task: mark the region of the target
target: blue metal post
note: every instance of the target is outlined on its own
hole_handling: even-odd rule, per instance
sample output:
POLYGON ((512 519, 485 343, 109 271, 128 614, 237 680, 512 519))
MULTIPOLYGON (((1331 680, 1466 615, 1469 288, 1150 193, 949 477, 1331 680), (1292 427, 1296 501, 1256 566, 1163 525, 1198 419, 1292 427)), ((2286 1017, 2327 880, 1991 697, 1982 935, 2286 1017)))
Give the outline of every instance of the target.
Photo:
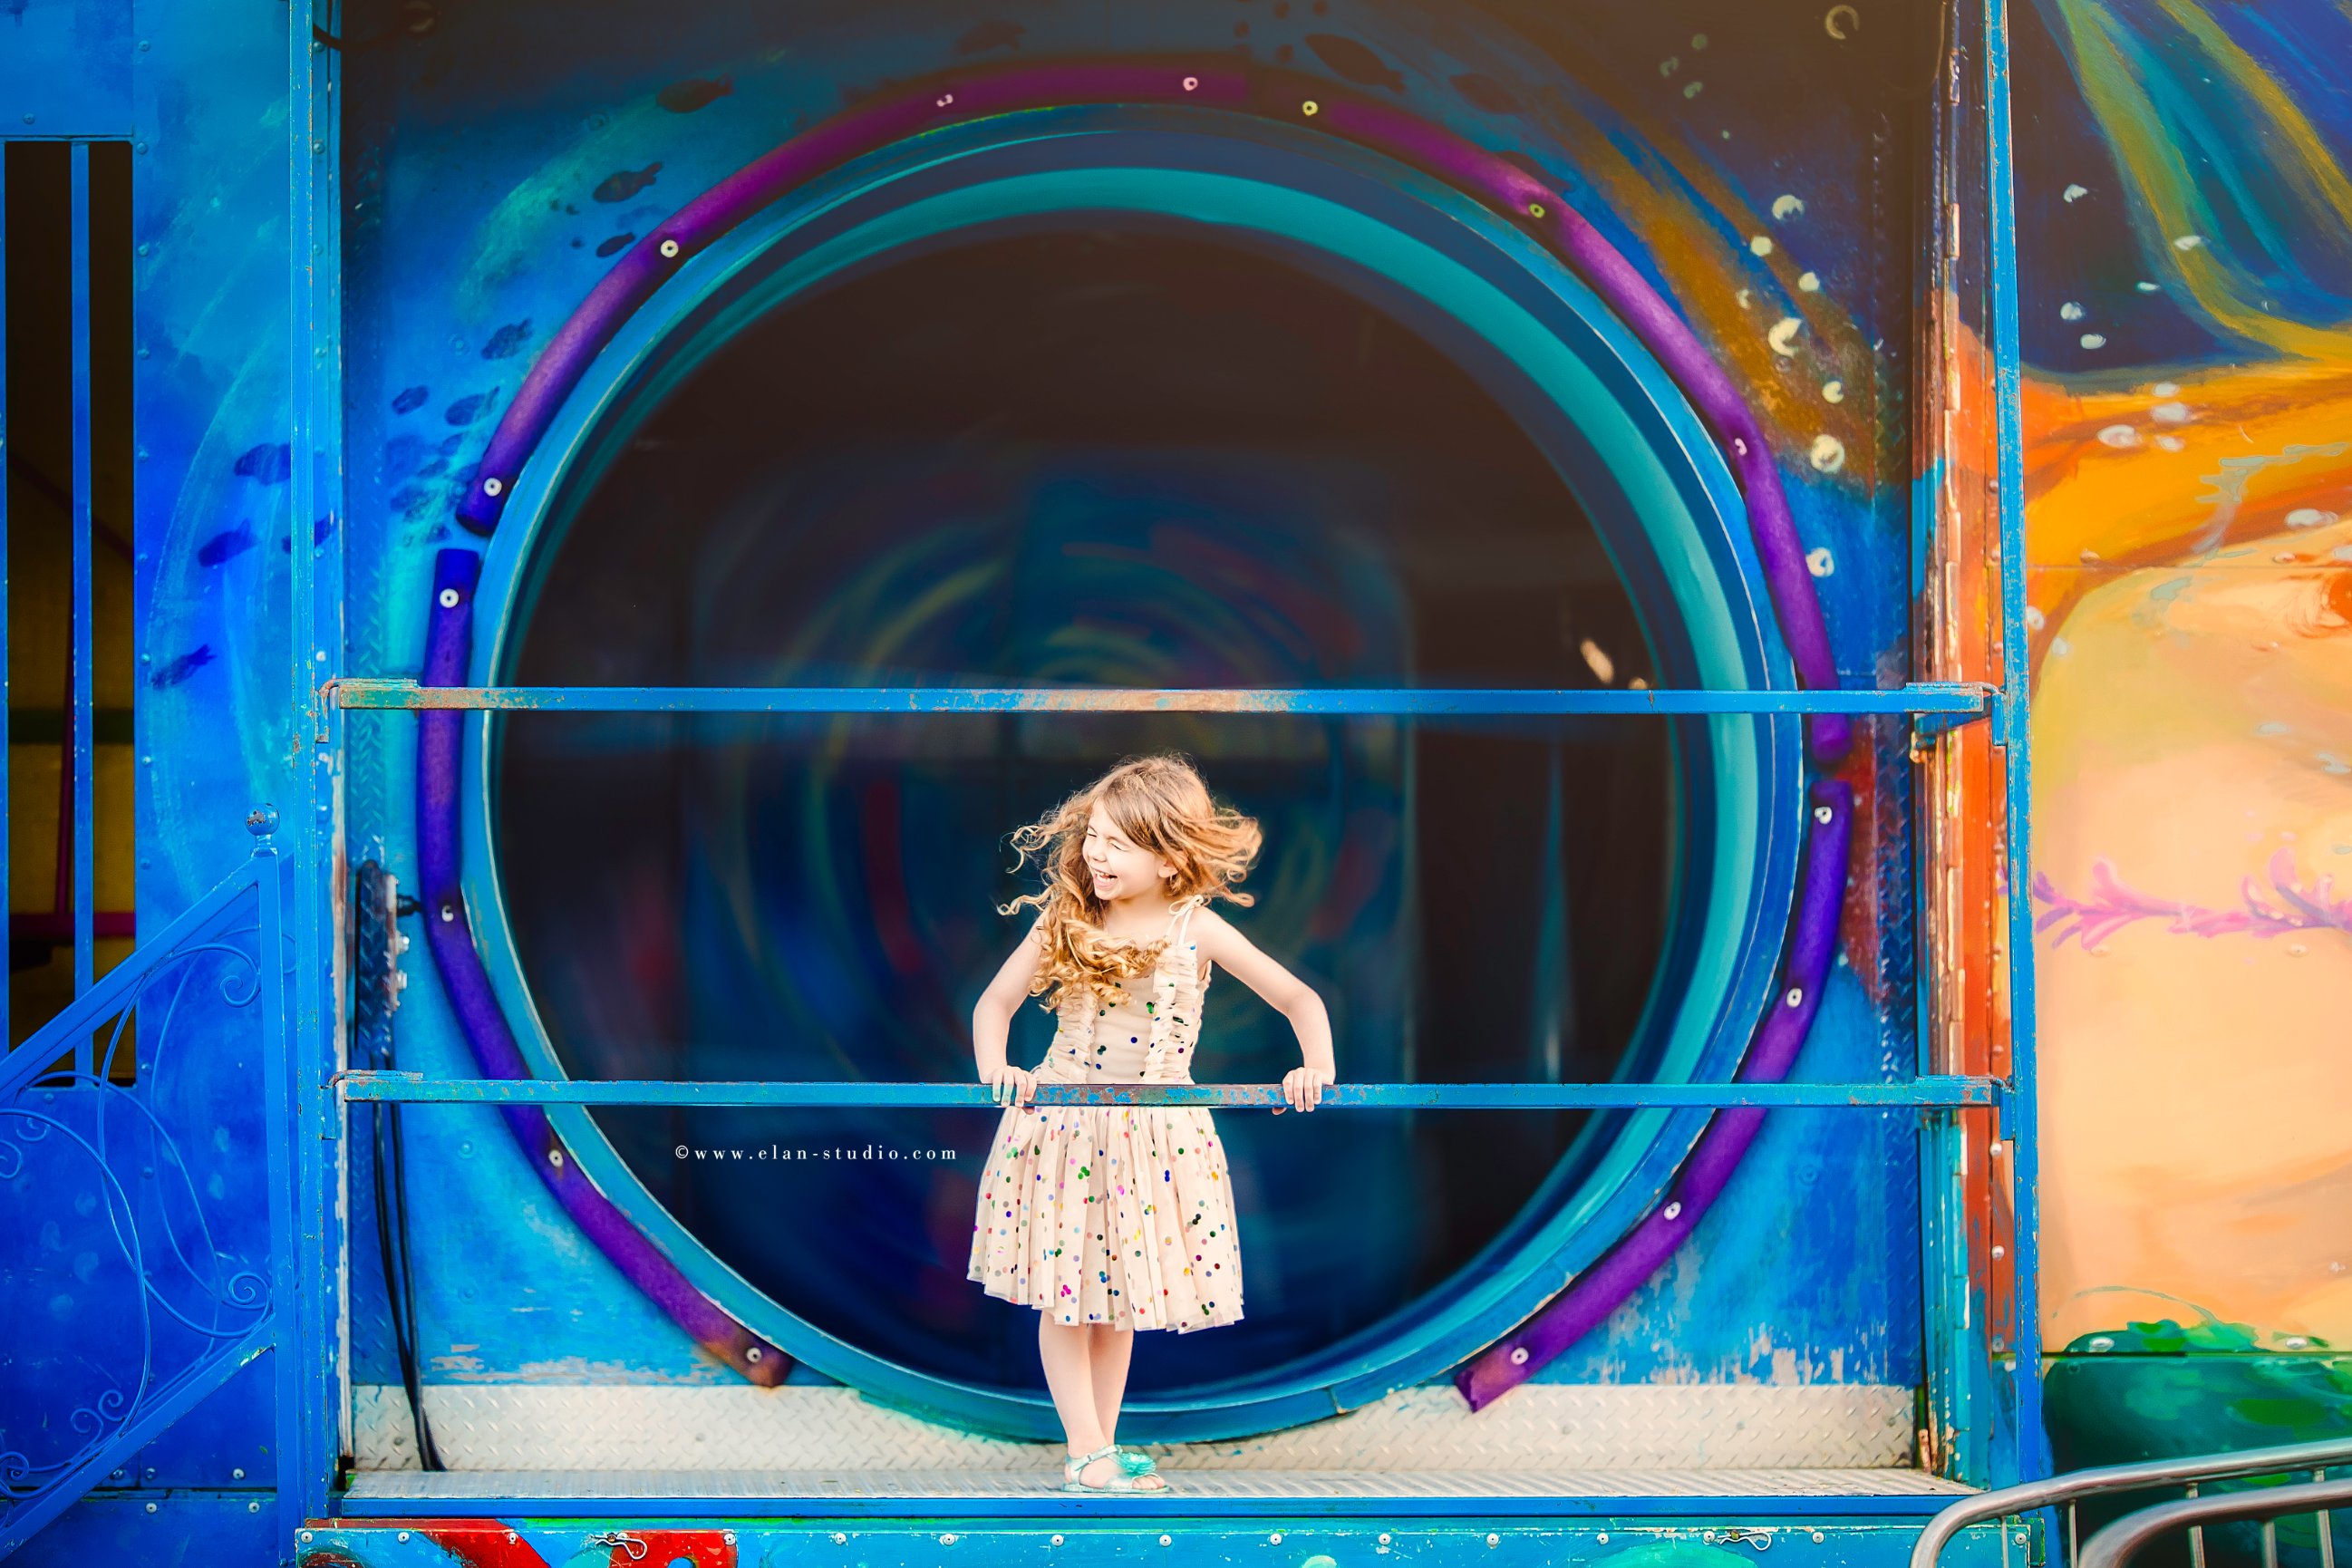
POLYGON ((2011 1094, 2007 1099, 2005 1130, 2011 1143, 2015 1239, 2013 1371, 2017 1479, 2036 1479, 2051 1472, 2042 1410, 2042 1330, 2039 1312, 2038 1122, 2032 912, 2030 900, 2031 721, 2028 661, 2019 281, 2011 133, 2010 37, 2006 0, 1986 0, 1984 106, 1987 161, 1988 248, 1988 321, 1991 337, 1997 432, 1996 484, 2000 521, 2002 673, 1995 731, 2005 754, 2006 956, 2010 979, 2011 1094))
MULTIPOLYGON (((94 888, 93 686, 90 353, 91 286, 89 232, 89 143, 77 140, 70 149, 70 321, 72 371, 71 561, 72 584, 70 647, 71 675, 69 767, 72 771, 72 836, 73 994, 80 997, 94 983, 95 892, 94 888)), ((93 1042, 86 1038, 75 1042, 77 1070, 92 1071, 93 1042)))
POLYGON ((339 725, 320 695, 341 655, 341 401, 336 174, 339 153, 332 57, 313 37, 311 5, 303 0, 288 10, 287 313, 290 465, 287 517, 291 583, 289 703, 308 745, 299 748, 289 785, 295 892, 290 921, 293 1011, 285 1047, 291 1055, 299 1291, 288 1324, 297 1436, 289 1474, 281 1478, 281 1509, 292 1517, 279 1547, 290 1552, 299 1520, 326 1515, 346 1411, 347 1339, 341 1320, 342 1237, 336 1201, 344 1168, 343 1110, 331 1085, 342 1058, 336 912, 339 725))

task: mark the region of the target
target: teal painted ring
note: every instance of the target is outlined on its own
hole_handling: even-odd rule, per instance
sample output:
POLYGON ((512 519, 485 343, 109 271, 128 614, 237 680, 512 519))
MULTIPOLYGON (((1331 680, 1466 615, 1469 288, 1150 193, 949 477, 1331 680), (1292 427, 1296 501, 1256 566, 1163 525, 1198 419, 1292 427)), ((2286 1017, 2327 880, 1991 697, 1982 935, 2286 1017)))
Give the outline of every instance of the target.
MULTIPOLYGON (((743 321, 889 260, 1010 224, 1057 225, 1075 216, 1214 226, 1219 238, 1265 247, 1433 322, 1504 395, 1599 523, 1617 565, 1662 671, 1680 665, 1702 686, 1794 689, 1795 679, 1765 600, 1737 485, 1691 405, 1630 331, 1541 244, 1441 182, 1362 149, 1211 111, 1093 110, 1029 111, 936 132, 860 160, 775 203, 700 251, 637 308, 581 375, 509 494, 480 584, 472 679, 495 684, 568 518, 643 415, 743 321)), ((1214 1396, 1135 1403, 1129 1416, 1159 1441, 1242 1435, 1324 1415, 1437 1375, 1517 1326, 1631 1224, 1691 1148, 1706 1112, 1643 1110, 1595 1120, 1555 1181, 1459 1277, 1380 1329, 1214 1396)), ((1802 798, 1801 732, 1793 719, 1673 719, 1685 781, 1703 779, 1709 816, 1696 826, 1711 877, 1675 910, 1687 950, 1659 970, 1682 981, 1654 989, 1643 1054, 1627 1070, 1669 1083, 1728 1075, 1769 992, 1793 885, 1802 798)), ((550 1107, 550 1118, 586 1173, 711 1300, 809 1366, 887 1401, 982 1428, 1047 1436, 1055 1417, 1042 1396, 959 1383, 880 1359, 813 1326, 754 1289, 654 1201, 582 1107, 550 1107)), ((465 881, 498 998, 534 1073, 563 1076, 534 1006, 504 913, 489 805, 499 730, 483 712, 462 798, 465 881)))

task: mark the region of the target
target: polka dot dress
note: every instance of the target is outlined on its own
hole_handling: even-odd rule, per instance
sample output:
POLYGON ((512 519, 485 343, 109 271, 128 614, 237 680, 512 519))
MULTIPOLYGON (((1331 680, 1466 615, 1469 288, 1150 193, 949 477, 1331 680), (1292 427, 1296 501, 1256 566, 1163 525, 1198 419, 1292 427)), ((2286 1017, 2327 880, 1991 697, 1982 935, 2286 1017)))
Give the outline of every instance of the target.
MULTIPOLYGON (((991 1295, 1041 1310, 1065 1324, 1113 1323, 1124 1328, 1192 1330, 1230 1323, 1243 1317, 1242 1275, 1228 1164, 1207 1108, 1193 1107, 1011 1106, 1004 1111, 983 1171, 968 1272, 991 1295)), ((1116 1007, 1082 990, 1065 997, 1055 1038, 1036 1074, 1039 1083, 1189 1082, 1207 979, 1186 931, 1196 898, 1180 901, 1161 958, 1150 981, 1132 981, 1116 1007)))

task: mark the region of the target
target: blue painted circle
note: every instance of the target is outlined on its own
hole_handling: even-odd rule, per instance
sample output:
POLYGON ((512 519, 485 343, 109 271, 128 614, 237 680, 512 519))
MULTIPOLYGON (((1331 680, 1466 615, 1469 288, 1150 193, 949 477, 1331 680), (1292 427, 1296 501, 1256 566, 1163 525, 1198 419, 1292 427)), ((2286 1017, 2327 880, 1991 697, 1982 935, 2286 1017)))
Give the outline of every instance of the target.
MULTIPOLYGON (((1084 110, 1030 112, 929 134, 861 161, 755 216, 688 265, 632 317, 590 368, 520 477, 488 555, 478 598, 473 680, 499 681, 572 503, 590 491, 640 419, 738 329, 772 310, 909 255, 987 234, 1114 216, 1124 224, 1212 228, 1219 242, 1255 248, 1354 291, 1453 356, 1520 424, 1591 516, 1642 616, 1654 667, 1673 683, 1716 688, 1793 688, 1732 477, 1685 398, 1601 300, 1535 240, 1451 187, 1349 145, 1237 116, 1194 110, 1084 110)), ((1597 1115, 1538 1197, 1454 1279, 1371 1330, 1215 1394, 1130 1404, 1126 1416, 1140 1436, 1196 1440, 1274 1429, 1360 1405, 1444 1372, 1516 1326, 1620 1235, 1686 1154, 1706 1112, 1644 1110, 1597 1115)), ((1628 1071, 1663 1082, 1728 1077, 1769 1000, 1793 887, 1802 811, 1801 738, 1792 719, 1725 716, 1672 720, 1684 792, 1683 869, 1668 942, 1628 1071)), ((1042 1438, 1059 1429, 1043 1395, 949 1380, 877 1357, 792 1313, 742 1279, 653 1199, 582 1107, 550 1110, 585 1171, 716 1302, 809 1366, 887 1402, 984 1429, 1042 1438)), ((498 996, 535 1072, 563 1076, 534 1007, 504 910, 489 806, 499 716, 477 721, 463 801, 465 882, 498 996)))

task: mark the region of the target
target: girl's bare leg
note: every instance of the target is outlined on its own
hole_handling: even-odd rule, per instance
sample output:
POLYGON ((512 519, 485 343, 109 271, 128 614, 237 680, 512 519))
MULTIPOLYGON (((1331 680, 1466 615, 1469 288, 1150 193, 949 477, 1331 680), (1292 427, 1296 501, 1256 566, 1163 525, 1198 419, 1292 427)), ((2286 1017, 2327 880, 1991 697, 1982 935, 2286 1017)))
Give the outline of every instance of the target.
MULTIPOLYGON (((1076 1458, 1112 1441, 1100 1415, 1094 1368, 1094 1332, 1100 1325, 1065 1325, 1041 1310, 1039 1342, 1041 1362, 1056 1412, 1064 1426, 1068 1458, 1076 1458)), ((1107 1455, 1080 1471, 1082 1479, 1099 1484, 1120 1473, 1117 1455, 1107 1455)), ((1156 1489, 1165 1484, 1156 1476, 1141 1479, 1139 1489, 1156 1489)), ((1118 1387, 1113 1394, 1123 1390, 1127 1357, 1122 1352, 1118 1365, 1118 1387)))
MULTIPOLYGON (((1095 1402, 1103 1442, 1114 1442, 1136 1337, 1135 1332, 1108 1324, 1093 1324, 1090 1344, 1091 1373, 1095 1402)), ((1139 1479, 1139 1489, 1161 1489, 1167 1483, 1155 1473, 1139 1479)))

